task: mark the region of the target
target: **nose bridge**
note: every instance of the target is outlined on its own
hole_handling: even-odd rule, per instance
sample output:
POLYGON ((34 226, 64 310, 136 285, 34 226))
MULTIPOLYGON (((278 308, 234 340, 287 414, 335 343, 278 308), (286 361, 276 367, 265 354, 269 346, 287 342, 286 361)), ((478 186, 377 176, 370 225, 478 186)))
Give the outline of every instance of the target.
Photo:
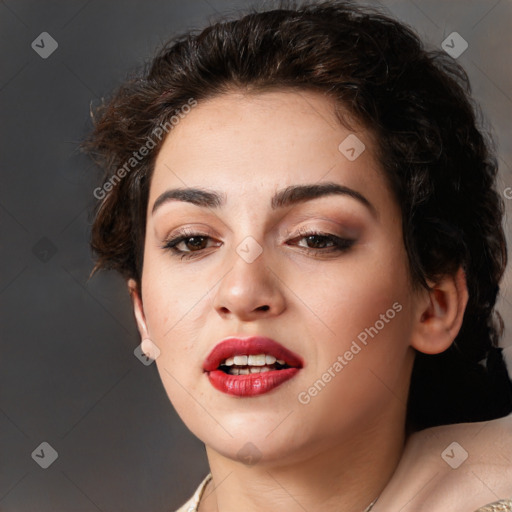
POLYGON ((269 248, 265 249, 254 236, 250 235, 242 239, 234 248, 229 260, 230 269, 221 281, 215 295, 214 305, 216 310, 221 314, 231 313, 237 316, 247 318, 264 311, 274 314, 282 310, 284 303, 284 298, 279 283, 275 278, 269 268, 269 248))

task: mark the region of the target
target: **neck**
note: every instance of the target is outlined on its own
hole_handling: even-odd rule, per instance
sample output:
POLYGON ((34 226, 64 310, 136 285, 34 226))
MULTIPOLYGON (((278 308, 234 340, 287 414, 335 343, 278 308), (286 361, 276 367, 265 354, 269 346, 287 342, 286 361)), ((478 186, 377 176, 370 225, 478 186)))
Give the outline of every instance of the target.
POLYGON ((320 510, 324 512, 363 511, 378 497, 390 479, 402 455, 405 440, 404 427, 404 417, 392 422, 387 418, 375 419, 374 423, 350 436, 343 436, 342 442, 325 439, 317 443, 312 443, 310 449, 291 460, 263 460, 250 466, 223 456, 209 447, 207 451, 212 477, 204 493, 198 512, 228 512, 239 510, 250 512, 261 512, 271 510, 285 510, 289 512, 303 512, 307 510, 320 510))

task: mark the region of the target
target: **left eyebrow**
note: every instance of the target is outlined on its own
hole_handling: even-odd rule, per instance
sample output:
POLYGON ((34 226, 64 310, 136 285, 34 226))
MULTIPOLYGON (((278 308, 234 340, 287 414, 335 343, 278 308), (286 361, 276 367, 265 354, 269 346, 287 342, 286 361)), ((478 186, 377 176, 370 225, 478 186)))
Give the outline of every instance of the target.
MULTIPOLYGON (((348 187, 332 182, 300 185, 292 185, 278 191, 274 195, 271 200, 271 208, 274 210, 287 207, 325 196, 334 195, 345 195, 357 200, 369 209, 373 216, 378 217, 377 210, 371 202, 359 192, 348 187)), ((161 194, 154 203, 152 210, 152 216, 158 208, 165 203, 171 201, 180 201, 187 202, 202 207, 217 209, 223 206, 227 200, 225 194, 212 190, 205 190, 198 188, 180 188, 178 189, 170 189, 161 194)))

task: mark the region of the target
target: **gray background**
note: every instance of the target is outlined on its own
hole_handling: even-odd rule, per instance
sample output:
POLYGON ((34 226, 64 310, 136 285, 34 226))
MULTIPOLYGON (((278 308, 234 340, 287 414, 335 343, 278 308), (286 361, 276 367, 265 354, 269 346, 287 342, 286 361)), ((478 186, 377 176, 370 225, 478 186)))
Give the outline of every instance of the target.
MULTIPOLYGON (((172 511, 190 496, 208 470, 203 445, 186 430, 167 399, 154 364, 146 368, 132 353, 139 342, 124 282, 114 273, 103 273, 87 281, 92 265, 88 237, 94 200, 92 192, 98 183, 99 173, 76 147, 89 128, 89 104, 112 90, 162 42, 177 31, 200 27, 213 15, 251 4, 243 1, 202 0, 192 1, 66 1, 0 0, 1 71, 0 76, 1 247, 0 294, 1 327, 0 384, 0 510, 5 512, 52 511, 172 511), (30 45, 43 32, 49 32, 60 46, 48 59, 42 59, 30 45), (30 455, 45 440, 58 452, 58 459, 47 469, 42 469, 30 455)), ((511 38, 512 6, 510 0, 436 1, 403 0, 381 2, 397 17, 415 27, 421 36, 437 46, 454 30, 461 34, 470 46, 458 59, 471 77, 474 93, 494 131, 499 146, 501 167, 500 191, 512 186, 511 150, 512 86, 511 38)), ((499 307, 509 327, 503 342, 508 360, 512 362, 512 308, 511 273, 509 266, 499 307)), ((506 201, 509 216, 512 208, 512 199, 506 201)))

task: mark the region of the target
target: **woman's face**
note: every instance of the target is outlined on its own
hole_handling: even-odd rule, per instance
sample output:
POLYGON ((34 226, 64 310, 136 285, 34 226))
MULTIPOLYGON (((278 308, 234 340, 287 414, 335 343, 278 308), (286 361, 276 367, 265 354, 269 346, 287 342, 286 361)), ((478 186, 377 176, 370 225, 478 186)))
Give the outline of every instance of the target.
POLYGON ((414 307, 401 228, 401 215, 374 156, 374 143, 366 130, 352 132, 342 127, 333 114, 335 103, 318 93, 302 91, 243 95, 235 92, 198 104, 181 120, 166 139, 157 158, 149 196, 142 282, 142 310, 137 303, 139 330, 161 350, 156 363, 168 396, 188 428, 213 451, 238 460, 248 451, 263 461, 299 460, 348 439, 363 438, 385 424, 403 425, 407 392, 413 356, 409 345, 414 307), (281 345, 233 342, 217 357, 208 357, 217 344, 229 337, 246 338, 252 336, 266 336, 281 345), (220 196, 212 203, 194 193, 177 198, 168 191, 192 188, 220 196), (273 356, 289 364, 293 369, 273 364, 273 356), (165 245, 185 236, 171 248, 165 245), (270 360, 256 356, 265 352, 270 360), (263 361, 268 371, 260 372, 263 361))

